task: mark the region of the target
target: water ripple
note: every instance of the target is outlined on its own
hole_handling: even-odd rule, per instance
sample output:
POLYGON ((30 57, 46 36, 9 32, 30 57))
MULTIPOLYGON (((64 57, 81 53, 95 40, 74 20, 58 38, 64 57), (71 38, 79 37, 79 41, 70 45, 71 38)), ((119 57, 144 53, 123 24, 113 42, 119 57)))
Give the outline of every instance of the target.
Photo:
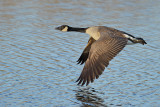
POLYGON ((98 106, 107 107, 123 106, 125 107, 146 106, 144 107, 152 106, 157 107, 160 105, 159 101, 160 87, 160 75, 159 66, 160 52, 159 43, 160 39, 158 35, 160 35, 158 23, 160 22, 159 14, 160 12, 160 3, 155 1, 123 1, 125 0, 117 1, 97 1, 93 0, 92 2, 83 1, 65 0, 60 1, 54 0, 50 1, 36 0, 27 1, 29 0, 14 1, 7 0, 3 1, 0 1, 0 50, 0 77, 1 75, 0 84, 0 106, 43 106, 68 107, 87 106, 94 107, 98 106), (78 59, 87 43, 89 36, 85 34, 73 32, 69 33, 56 31, 55 27, 63 24, 78 27, 78 26, 83 27, 98 25, 104 25, 123 30, 138 37, 142 37, 146 40, 148 44, 143 46, 139 45, 126 46, 124 50, 116 57, 112 60, 99 79, 95 80, 95 82, 86 87, 77 86, 75 82, 79 76, 83 68, 83 65, 77 65, 76 60, 78 59))

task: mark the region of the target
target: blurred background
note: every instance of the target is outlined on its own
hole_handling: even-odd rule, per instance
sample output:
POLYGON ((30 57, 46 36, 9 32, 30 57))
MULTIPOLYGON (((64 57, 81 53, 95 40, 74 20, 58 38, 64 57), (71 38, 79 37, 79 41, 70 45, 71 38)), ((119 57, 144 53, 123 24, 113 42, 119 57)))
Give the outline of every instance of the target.
POLYGON ((158 107, 160 104, 160 28, 160 3, 156 0, 129 0, 84 0, 86 1, 78 0, 0 0, 0 107, 30 107, 34 106, 43 107, 111 107, 119 106, 128 107, 158 107), (100 77, 88 86, 77 86, 76 80, 79 76, 83 68, 83 65, 77 65, 76 62, 88 41, 89 36, 86 34, 74 32, 63 32, 57 31, 53 28, 65 24, 75 27, 104 26, 112 27, 130 33, 137 37, 142 37, 149 44, 145 45, 137 44, 136 45, 126 46, 124 50, 113 59, 100 77))

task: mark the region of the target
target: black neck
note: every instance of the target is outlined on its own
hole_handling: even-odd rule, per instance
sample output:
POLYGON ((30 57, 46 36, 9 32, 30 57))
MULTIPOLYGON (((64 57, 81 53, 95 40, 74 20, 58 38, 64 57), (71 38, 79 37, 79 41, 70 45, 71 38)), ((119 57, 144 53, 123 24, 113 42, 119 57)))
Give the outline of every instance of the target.
POLYGON ((69 26, 68 31, 73 31, 78 32, 85 33, 87 28, 78 28, 74 27, 70 27, 69 26))

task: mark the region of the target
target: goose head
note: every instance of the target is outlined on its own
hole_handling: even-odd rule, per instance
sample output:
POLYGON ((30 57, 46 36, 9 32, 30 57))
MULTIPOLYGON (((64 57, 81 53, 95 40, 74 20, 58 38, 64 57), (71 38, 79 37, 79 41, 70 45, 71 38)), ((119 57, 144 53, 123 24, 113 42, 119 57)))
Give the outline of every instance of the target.
POLYGON ((67 32, 69 28, 69 26, 67 25, 61 25, 61 26, 54 28, 57 30, 64 31, 62 32, 67 32))

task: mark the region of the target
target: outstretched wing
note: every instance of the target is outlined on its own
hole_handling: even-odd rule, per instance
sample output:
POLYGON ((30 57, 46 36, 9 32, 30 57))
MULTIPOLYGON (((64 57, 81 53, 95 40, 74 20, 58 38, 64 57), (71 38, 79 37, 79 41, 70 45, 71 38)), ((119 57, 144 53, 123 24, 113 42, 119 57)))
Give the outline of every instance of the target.
POLYGON ((113 35, 108 33, 100 33, 101 37, 91 45, 91 50, 90 48, 89 56, 85 64, 81 74, 77 81, 75 82, 78 82, 78 86, 79 84, 84 85, 86 83, 87 86, 90 82, 93 82, 96 77, 96 80, 99 76, 100 75, 101 75, 105 68, 106 67, 109 65, 109 61, 115 57, 125 46, 127 43, 127 39, 122 37, 113 35))

